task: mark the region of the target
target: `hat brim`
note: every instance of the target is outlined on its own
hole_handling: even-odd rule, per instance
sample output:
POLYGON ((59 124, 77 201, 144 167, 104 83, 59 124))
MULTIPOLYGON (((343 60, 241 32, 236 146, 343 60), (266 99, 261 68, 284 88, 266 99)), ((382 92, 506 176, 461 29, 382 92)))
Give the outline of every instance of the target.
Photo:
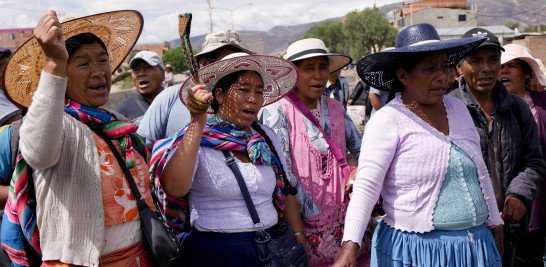
MULTIPOLYGON (((140 12, 133 10, 120 10, 92 15, 71 20, 62 23, 63 35, 65 40, 78 34, 88 32, 94 34, 102 40, 108 49, 109 58, 113 74, 123 61, 135 45, 141 33, 143 25, 143 18, 140 12)), ((43 51, 38 43, 36 38, 33 37, 28 40, 16 50, 7 62, 2 82, 2 87, 8 99, 17 106, 21 108, 26 109, 30 106, 33 94, 37 87, 40 78, 41 72, 45 65, 45 59, 43 51)))
POLYGON ((293 62, 300 61, 305 59, 317 57, 324 57, 324 56, 328 57, 329 65, 329 69, 330 73, 332 73, 341 69, 351 63, 352 59, 351 57, 345 55, 334 53, 310 53, 300 56, 301 57, 291 58, 290 61, 293 62))
POLYGON ((540 67, 538 63, 534 58, 523 56, 518 56, 510 54, 503 53, 501 57, 501 64, 504 64, 512 60, 516 59, 520 59, 527 63, 531 68, 533 72, 533 76, 542 86, 546 86, 546 79, 545 75, 540 67))
MULTIPOLYGON (((250 70, 259 73, 264 83, 264 101, 262 106, 268 105, 278 100, 291 91, 296 85, 299 78, 297 67, 290 62, 278 57, 262 55, 247 55, 218 61, 208 65, 198 71, 200 82, 204 84, 209 92, 213 91, 218 81, 223 77, 234 72, 250 70)), ((179 97, 183 104, 186 105, 186 99, 188 92, 195 84, 191 76, 180 86, 179 97)), ((214 111, 209 107, 208 113, 213 115, 214 111)))
POLYGON ((202 51, 195 55, 194 54, 194 58, 198 61, 199 57, 217 50, 223 47, 228 46, 233 47, 251 55, 256 53, 251 50, 247 49, 238 44, 232 43, 219 43, 216 45, 212 45, 205 47, 202 51))
POLYGON ((483 37, 473 37, 469 38, 464 38, 433 42, 393 49, 372 54, 361 58, 357 63, 357 73, 362 80, 369 85, 374 88, 385 91, 390 91, 396 78, 395 73, 396 69, 400 66, 399 61, 400 57, 412 53, 423 53, 441 51, 446 51, 450 66, 454 65, 479 46, 479 45, 487 39, 483 37))

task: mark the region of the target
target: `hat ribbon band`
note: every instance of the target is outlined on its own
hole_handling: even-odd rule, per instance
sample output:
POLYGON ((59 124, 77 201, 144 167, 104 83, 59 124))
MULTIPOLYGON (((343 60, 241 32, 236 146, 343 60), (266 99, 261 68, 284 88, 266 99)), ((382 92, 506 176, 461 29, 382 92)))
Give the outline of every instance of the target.
POLYGON ((425 44, 432 43, 440 42, 440 40, 424 40, 426 41, 422 41, 409 45, 410 46, 414 46, 421 45, 425 44))
POLYGON ((299 57, 310 54, 315 53, 323 53, 323 54, 327 53, 327 50, 323 49, 309 49, 295 54, 291 56, 286 60, 291 61, 299 57))

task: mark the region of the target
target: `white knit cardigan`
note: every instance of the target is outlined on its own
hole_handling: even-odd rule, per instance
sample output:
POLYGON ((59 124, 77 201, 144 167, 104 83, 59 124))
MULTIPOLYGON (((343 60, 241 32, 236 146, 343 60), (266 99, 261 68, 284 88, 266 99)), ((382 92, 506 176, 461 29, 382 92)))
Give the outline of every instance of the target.
POLYGON ((42 252, 42 260, 58 260, 64 263, 87 266, 98 266, 101 253, 104 243, 104 224, 105 218, 102 200, 101 175, 97 148, 92 131, 85 125, 64 112, 63 108, 67 79, 54 76, 42 72, 39 84, 28 112, 20 130, 20 147, 22 155, 34 171, 33 175, 37 204, 37 226, 40 232, 40 244, 42 252))

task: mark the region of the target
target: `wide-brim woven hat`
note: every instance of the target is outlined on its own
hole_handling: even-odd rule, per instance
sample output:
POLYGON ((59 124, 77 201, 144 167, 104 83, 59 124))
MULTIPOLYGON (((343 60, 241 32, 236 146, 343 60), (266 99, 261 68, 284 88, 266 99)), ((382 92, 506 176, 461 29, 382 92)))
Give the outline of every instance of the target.
POLYGON ((390 91, 396 78, 395 70, 400 66, 400 58, 411 53, 419 53, 441 51, 446 51, 450 66, 453 66, 487 39, 483 36, 479 36, 441 41, 436 29, 431 24, 421 23, 409 27, 401 31, 397 36, 394 49, 386 50, 363 57, 357 63, 357 72, 361 79, 371 87, 386 91, 390 91))
MULTIPOLYGON (((274 102, 281 98, 292 90, 296 86, 299 76, 297 69, 292 63, 279 57, 263 55, 249 55, 243 52, 227 55, 224 59, 208 65, 199 70, 199 78, 202 84, 206 85, 206 89, 210 92, 214 90, 217 83, 222 77, 234 72, 250 70, 259 73, 264 83, 264 101, 262 107, 274 102)), ((196 85, 190 76, 181 86, 179 93, 180 100, 186 105, 186 99, 189 90, 196 85)), ((210 114, 215 113, 210 106, 207 112, 210 114)))
MULTIPOLYGON (((140 12, 133 10, 120 10, 92 15, 71 20, 66 21, 62 23, 63 36, 65 40, 80 33, 93 33, 103 41, 107 48, 113 73, 118 68, 136 43, 141 33, 143 25, 143 18, 140 12)), ((29 107, 31 103, 33 94, 37 87, 40 78, 41 72, 45 65, 45 59, 43 51, 38 43, 36 38, 32 37, 17 49, 10 58, 6 65, 2 83, 2 87, 10 101, 21 108, 25 109, 29 107)))
POLYGON ((504 64, 509 61, 516 59, 520 59, 527 63, 531 68, 533 72, 533 78, 543 86, 546 86, 546 78, 538 63, 535 58, 532 54, 531 50, 521 45, 515 44, 508 44, 503 47, 505 51, 501 55, 501 64, 504 64))
POLYGON ((287 51, 285 57, 288 61, 294 62, 310 58, 317 57, 327 57, 329 62, 329 69, 330 73, 334 72, 341 69, 351 63, 352 59, 348 56, 336 53, 329 53, 323 41, 319 39, 315 38, 306 38, 295 42, 288 46, 287 51))

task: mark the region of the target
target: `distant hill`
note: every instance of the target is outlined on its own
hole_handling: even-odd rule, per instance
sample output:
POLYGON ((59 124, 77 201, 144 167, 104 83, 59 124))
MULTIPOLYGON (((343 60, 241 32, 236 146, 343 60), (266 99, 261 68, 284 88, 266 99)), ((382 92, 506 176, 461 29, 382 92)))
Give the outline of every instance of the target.
MULTIPOLYGON (((258 31, 239 31, 243 40, 242 45, 260 54, 273 55, 278 55, 288 48, 288 44, 299 39, 314 25, 323 23, 327 21, 341 21, 341 17, 338 18, 332 18, 321 21, 311 23, 288 26, 276 26, 266 32, 258 31)), ((206 35, 200 35, 189 38, 194 49, 200 51, 206 35)), ((171 41, 171 47, 175 47, 180 46, 180 39, 171 41)))
MULTIPOLYGON (((491 25, 505 25, 510 21, 518 21, 521 25, 520 30, 529 25, 546 24, 546 8, 544 8, 544 0, 478 0, 478 7, 479 15, 478 19, 480 24, 491 25)), ((277 55, 286 50, 288 44, 301 38, 314 24, 321 24, 327 21, 341 21, 342 17, 337 17, 311 23, 288 26, 276 26, 266 32, 260 31, 240 31, 243 42, 243 46, 247 47, 260 54, 277 55)), ((205 35, 190 37, 193 49, 201 50, 201 46, 205 39, 205 35)), ((394 9, 402 7, 402 2, 378 7, 381 12, 386 13, 394 9)), ((171 47, 180 46, 180 39, 171 41, 171 47)), ((468 1, 469 5, 473 5, 473 1, 468 1)))

